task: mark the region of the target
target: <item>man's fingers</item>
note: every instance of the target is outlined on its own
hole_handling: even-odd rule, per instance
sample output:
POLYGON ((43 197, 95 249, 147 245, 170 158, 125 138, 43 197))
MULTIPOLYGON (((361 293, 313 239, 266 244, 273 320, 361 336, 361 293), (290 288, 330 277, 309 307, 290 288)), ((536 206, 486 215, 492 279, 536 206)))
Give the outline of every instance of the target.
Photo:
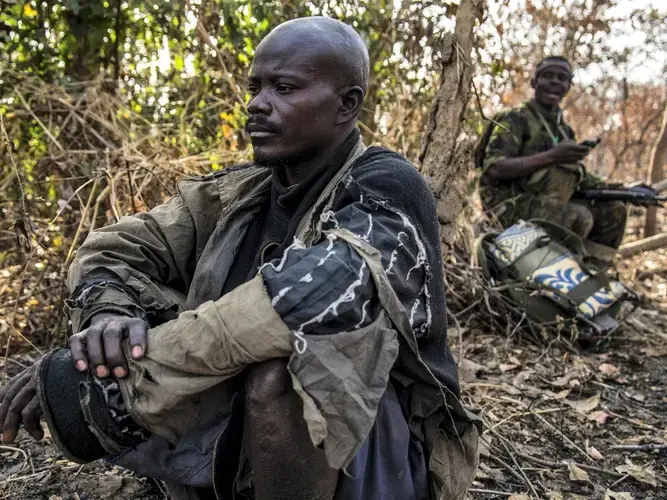
POLYGON ((85 333, 85 337, 87 353, 90 364, 93 369, 95 374, 100 378, 104 378, 108 376, 110 372, 105 359, 104 346, 102 337, 108 323, 104 322, 104 323, 95 324, 88 328, 85 333))
POLYGON ((123 329, 125 325, 124 322, 116 321, 110 321, 106 327, 102 335, 102 340, 104 348, 104 354, 106 359, 106 363, 111 369, 116 377, 123 378, 127 373, 127 366, 125 358, 122 351, 123 329))
POLYGON ((16 396, 30 380, 32 376, 28 369, 11 380, 8 385, 1 402, 0 403, 0 432, 2 429, 3 423, 16 396))
POLYGON ((128 321, 129 340, 131 348, 131 354, 134 359, 140 359, 145 355, 147 348, 147 325, 145 321, 137 318, 128 321))
POLYGON ((89 366, 89 361, 86 348, 86 331, 82 332, 71 336, 69 340, 70 350, 76 369, 82 372, 86 371, 89 366))
POLYGON ((43 430, 40 424, 41 412, 41 407, 37 397, 34 397, 23 410, 21 414, 25 430, 36 440, 41 440, 44 436, 43 430))
POLYGON ((22 419, 22 414, 24 410, 35 396, 36 392, 34 387, 30 388, 24 387, 13 399, 10 405, 2 426, 3 442, 8 443, 13 442, 18 432, 22 419))

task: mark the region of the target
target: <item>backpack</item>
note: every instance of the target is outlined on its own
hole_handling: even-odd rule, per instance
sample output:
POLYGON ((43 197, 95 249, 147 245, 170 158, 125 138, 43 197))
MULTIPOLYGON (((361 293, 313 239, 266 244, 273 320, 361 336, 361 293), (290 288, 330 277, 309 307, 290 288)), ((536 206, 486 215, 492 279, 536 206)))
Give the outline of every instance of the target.
POLYGON ((624 301, 638 298, 633 291, 618 281, 609 279, 604 271, 599 271, 587 264, 583 240, 579 236, 552 222, 542 220, 520 221, 500 233, 486 233, 477 240, 477 260, 486 277, 493 282, 506 284, 505 293, 523 310, 528 318, 540 324, 558 323, 559 318, 573 320, 598 335, 610 335, 620 326, 615 317, 624 301))

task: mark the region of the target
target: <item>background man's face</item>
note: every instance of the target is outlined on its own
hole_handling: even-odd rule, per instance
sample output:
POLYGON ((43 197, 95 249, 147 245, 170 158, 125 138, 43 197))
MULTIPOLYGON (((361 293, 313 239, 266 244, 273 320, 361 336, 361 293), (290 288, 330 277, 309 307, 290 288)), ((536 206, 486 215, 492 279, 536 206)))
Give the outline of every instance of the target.
POLYGON ((324 58, 303 47, 296 47, 294 41, 279 39, 259 48, 250 70, 249 81, 250 100, 248 104, 248 122, 246 126, 252 142, 255 159, 258 163, 275 163, 292 164, 312 158, 320 151, 329 146, 336 136, 336 118, 341 102, 336 90, 336 80, 329 75, 324 58))
POLYGON ((569 90, 570 88, 571 70, 568 64, 564 62, 553 62, 539 72, 535 80, 535 98, 538 103, 550 108, 557 107, 569 90))

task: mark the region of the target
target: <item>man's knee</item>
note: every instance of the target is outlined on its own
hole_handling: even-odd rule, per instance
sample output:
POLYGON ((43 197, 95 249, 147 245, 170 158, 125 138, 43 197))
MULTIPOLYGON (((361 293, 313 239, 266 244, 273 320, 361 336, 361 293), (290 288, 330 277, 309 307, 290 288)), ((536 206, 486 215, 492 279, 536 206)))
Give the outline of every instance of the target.
POLYGON ((627 206, 625 202, 616 200, 610 202, 608 208, 607 212, 610 218, 616 225, 624 227, 626 223, 627 217, 627 206))
POLYGON ((269 360, 253 367, 248 375, 245 383, 246 399, 246 404, 251 412, 256 411, 260 411, 275 404, 287 394, 292 391, 291 380, 287 367, 287 360, 279 359, 269 360))
POLYGON ((563 225, 581 237, 586 238, 590 234, 594 224, 594 217, 591 211, 586 206, 575 203, 568 203, 564 210, 563 221, 563 225))
POLYGON ((599 204, 595 214, 595 226, 589 238, 594 241, 613 248, 618 248, 623 238, 625 231, 627 219, 627 207, 625 203, 621 201, 612 201, 599 204))

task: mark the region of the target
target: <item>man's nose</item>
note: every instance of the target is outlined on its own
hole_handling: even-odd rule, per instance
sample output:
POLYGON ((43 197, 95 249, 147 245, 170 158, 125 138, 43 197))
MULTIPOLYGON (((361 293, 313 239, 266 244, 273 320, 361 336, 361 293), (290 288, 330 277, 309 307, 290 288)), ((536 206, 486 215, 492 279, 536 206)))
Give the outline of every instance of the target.
POLYGON ((251 98, 248 104, 247 108, 248 114, 263 114, 268 115, 271 113, 272 107, 271 103, 266 91, 262 90, 258 94, 251 98))
POLYGON ((550 75, 546 78, 548 82, 554 84, 560 84, 564 83, 562 78, 558 75, 550 75))

